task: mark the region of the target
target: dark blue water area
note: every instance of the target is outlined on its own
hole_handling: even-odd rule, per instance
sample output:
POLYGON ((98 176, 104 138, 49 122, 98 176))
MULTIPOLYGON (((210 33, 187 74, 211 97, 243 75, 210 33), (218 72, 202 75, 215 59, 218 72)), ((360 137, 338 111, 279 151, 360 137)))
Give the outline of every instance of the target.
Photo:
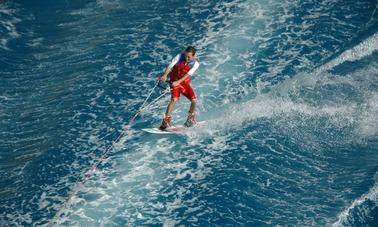
MULTIPOLYGON (((31 226, 51 224, 66 226, 176 226, 322 226, 326 225, 377 226, 377 196, 378 148, 377 126, 378 50, 376 1, 207 1, 203 0, 189 1, 123 1, 0 1, 0 210, 0 226, 31 226), (140 129, 159 125, 169 96, 142 113, 117 144, 112 143, 138 110, 170 60, 188 45, 196 45, 201 65, 192 82, 198 95, 198 116, 208 124, 202 129, 191 131, 184 135, 153 135, 144 133, 140 129), (96 170, 87 178, 87 172, 95 166, 96 170), (112 144, 116 147, 102 156, 112 144), (74 197, 65 205, 66 199, 74 193, 74 197), (64 211, 57 217, 53 216, 59 211, 64 211)), ((183 97, 173 113, 175 125, 185 121, 188 103, 183 97)), ((162 91, 156 90, 150 99, 157 97, 162 91)))

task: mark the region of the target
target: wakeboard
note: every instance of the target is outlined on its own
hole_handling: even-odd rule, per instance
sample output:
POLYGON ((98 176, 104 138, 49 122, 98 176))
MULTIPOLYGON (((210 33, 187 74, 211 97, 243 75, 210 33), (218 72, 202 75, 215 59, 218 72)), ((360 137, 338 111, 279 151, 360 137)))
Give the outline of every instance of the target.
POLYGON ((184 133, 188 130, 189 130, 193 128, 197 128, 202 126, 207 123, 205 122, 207 121, 198 121, 197 124, 192 127, 187 127, 183 125, 172 126, 164 130, 160 130, 159 128, 143 128, 142 130, 149 133, 158 134, 177 134, 184 133))

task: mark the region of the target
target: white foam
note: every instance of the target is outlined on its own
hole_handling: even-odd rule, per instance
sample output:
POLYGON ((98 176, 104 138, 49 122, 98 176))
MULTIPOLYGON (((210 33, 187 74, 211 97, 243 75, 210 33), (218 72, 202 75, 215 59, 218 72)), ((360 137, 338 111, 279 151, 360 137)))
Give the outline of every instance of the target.
POLYGON ((17 24, 21 22, 22 21, 20 13, 18 9, 17 10, 18 5, 13 3, 10 4, 0 3, 0 30, 4 30, 6 31, 2 32, 2 37, 0 40, 0 48, 7 50, 10 50, 8 46, 9 41, 20 37, 21 36, 17 28, 17 24), (7 16, 3 18, 3 15, 7 16))
MULTIPOLYGON (((229 105, 221 115, 212 113, 208 113, 209 117, 216 119, 213 123, 218 128, 237 128, 248 122, 254 121, 259 118, 269 118, 278 117, 282 114, 289 115, 302 115, 309 116, 326 117, 337 127, 342 127, 358 121, 358 129, 357 134, 362 137, 373 136, 377 134, 378 111, 377 110, 377 94, 368 87, 372 84, 376 84, 376 66, 372 65, 356 71, 344 77, 337 77, 324 71, 330 69, 347 61, 356 61, 368 56, 378 49, 378 32, 359 44, 344 52, 330 62, 310 73, 301 73, 271 88, 271 92, 264 94, 260 92, 270 83, 261 81, 257 85, 258 95, 254 99, 241 103, 229 105), (338 94, 341 96, 350 97, 350 100, 338 100, 337 97, 316 97, 315 103, 311 102, 309 103, 302 97, 297 96, 298 94, 303 96, 302 91, 313 91, 328 85, 336 87, 345 86, 350 87, 364 99, 362 104, 346 93, 338 94), (328 105, 323 103, 328 101, 328 105), (334 101, 328 98, 336 99, 334 101)), ((228 105, 229 101, 223 103, 228 105)))
POLYGON ((337 217, 337 221, 332 224, 332 226, 345 226, 343 225, 347 224, 347 220, 349 216, 351 211, 355 208, 359 206, 360 206, 367 201, 370 201, 377 205, 378 203, 378 186, 376 183, 369 191, 353 201, 351 205, 342 211, 337 217))
POLYGON ((376 92, 372 92, 369 96, 368 94, 368 99, 366 103, 362 107, 365 111, 361 114, 360 118, 361 120, 359 124, 358 133, 368 138, 371 137, 378 135, 378 93, 376 92))
POLYGON ((378 33, 375 33, 357 45, 343 52, 337 57, 324 65, 318 68, 316 71, 318 73, 328 70, 329 70, 347 61, 356 61, 373 54, 374 52, 378 50, 378 33))

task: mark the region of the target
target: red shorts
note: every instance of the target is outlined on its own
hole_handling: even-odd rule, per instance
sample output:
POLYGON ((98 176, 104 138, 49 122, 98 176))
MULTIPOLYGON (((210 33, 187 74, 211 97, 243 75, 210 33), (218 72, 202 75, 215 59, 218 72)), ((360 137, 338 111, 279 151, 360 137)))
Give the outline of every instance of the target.
POLYGON ((171 98, 176 101, 177 100, 179 100, 180 96, 180 94, 182 94, 190 100, 196 100, 196 95, 189 82, 182 82, 181 84, 171 89, 171 98))

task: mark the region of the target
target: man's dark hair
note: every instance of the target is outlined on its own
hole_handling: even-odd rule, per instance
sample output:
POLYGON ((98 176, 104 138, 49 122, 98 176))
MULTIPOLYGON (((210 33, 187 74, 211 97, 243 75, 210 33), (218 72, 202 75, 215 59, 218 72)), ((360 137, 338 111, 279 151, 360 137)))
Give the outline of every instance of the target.
POLYGON ((196 52, 196 49, 192 46, 188 46, 185 51, 186 52, 191 52, 194 56, 196 52))

